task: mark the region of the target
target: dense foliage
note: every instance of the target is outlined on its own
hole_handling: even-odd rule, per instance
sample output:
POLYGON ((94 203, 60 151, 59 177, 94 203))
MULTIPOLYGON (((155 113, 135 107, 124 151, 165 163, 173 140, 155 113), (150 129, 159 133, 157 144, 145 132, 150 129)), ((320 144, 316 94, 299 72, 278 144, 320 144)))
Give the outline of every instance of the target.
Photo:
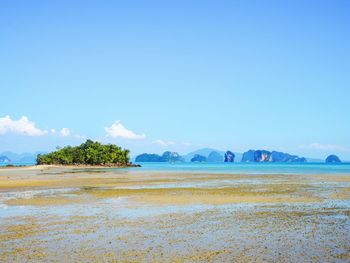
POLYGON ((39 154, 37 157, 37 164, 52 164, 73 165, 77 164, 94 165, 127 165, 129 162, 129 150, 123 149, 113 144, 104 145, 98 142, 95 142, 91 140, 87 140, 86 142, 78 146, 74 147, 68 146, 53 152, 46 154, 39 154))

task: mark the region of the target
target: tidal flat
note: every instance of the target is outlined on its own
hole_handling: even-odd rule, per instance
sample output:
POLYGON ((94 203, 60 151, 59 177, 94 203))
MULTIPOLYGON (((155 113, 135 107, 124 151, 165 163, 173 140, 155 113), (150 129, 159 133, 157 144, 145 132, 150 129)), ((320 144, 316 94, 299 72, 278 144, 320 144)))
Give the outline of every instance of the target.
POLYGON ((0 262, 276 262, 350 262, 350 174, 232 174, 150 171, 130 169, 37 166, 20 168, 0 169, 0 262))

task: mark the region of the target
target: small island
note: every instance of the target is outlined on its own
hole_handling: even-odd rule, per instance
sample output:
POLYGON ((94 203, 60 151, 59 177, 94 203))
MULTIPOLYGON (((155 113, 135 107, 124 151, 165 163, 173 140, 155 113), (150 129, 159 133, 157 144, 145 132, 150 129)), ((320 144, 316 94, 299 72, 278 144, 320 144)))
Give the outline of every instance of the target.
POLYGON ((89 140, 85 142, 78 146, 73 147, 71 146, 67 146, 47 154, 38 154, 36 161, 37 165, 80 165, 97 166, 120 167, 139 167, 139 165, 135 165, 131 163, 129 155, 130 151, 113 144, 107 144, 105 145, 95 141, 89 140))
POLYGON ((207 162, 207 157, 204 156, 199 154, 195 154, 193 158, 192 157, 191 162, 207 162))
POLYGON ((182 157, 176 152, 167 151, 162 154, 163 155, 144 153, 139 155, 135 158, 135 162, 170 162, 168 163, 182 162, 184 161, 182 157))
POLYGON ((12 161, 6 156, 0 156, 0 163, 8 163, 12 161))
POLYGON ((336 155, 332 154, 333 155, 329 155, 326 159, 325 162, 328 163, 341 163, 341 162, 340 158, 336 155))

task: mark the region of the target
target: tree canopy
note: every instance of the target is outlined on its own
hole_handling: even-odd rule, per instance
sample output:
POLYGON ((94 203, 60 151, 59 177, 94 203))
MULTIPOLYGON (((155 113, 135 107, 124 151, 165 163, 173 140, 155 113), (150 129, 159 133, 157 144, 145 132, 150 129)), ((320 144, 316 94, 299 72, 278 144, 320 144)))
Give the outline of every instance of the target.
POLYGON ((129 150, 121 148, 113 144, 109 144, 105 145, 91 140, 87 140, 86 142, 76 147, 68 146, 53 152, 46 154, 39 154, 37 157, 37 164, 49 164, 72 165, 80 164, 89 165, 117 165, 123 166, 129 164, 129 150))

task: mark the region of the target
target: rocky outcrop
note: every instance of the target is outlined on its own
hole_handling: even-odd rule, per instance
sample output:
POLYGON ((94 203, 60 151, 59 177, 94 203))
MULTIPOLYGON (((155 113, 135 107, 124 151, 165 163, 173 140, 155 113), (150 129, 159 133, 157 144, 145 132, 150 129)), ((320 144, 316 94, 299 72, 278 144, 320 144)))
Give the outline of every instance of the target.
POLYGON ((224 152, 222 152, 219 150, 211 148, 203 148, 189 153, 183 156, 186 162, 190 162, 193 157, 197 154, 208 157, 212 151, 213 153, 214 151, 218 153, 222 156, 222 160, 223 160, 224 152))
POLYGON ((151 154, 146 153, 139 155, 135 158, 135 162, 161 162, 161 156, 157 154, 151 154))
POLYGON ((216 151, 213 151, 208 155, 207 160, 209 162, 223 162, 224 158, 221 154, 216 151))
POLYGON ((246 152, 245 152, 242 157, 242 162, 307 162, 306 158, 297 156, 295 155, 289 155, 291 154, 276 151, 272 151, 272 152, 264 150, 250 150, 246 152))
POLYGON ((328 163, 341 163, 341 162, 340 158, 336 155, 330 155, 326 158, 325 162, 328 163))
POLYGON ((225 154, 224 162, 234 162, 235 156, 236 155, 232 152, 231 151, 227 151, 225 154))
POLYGON ((272 153, 268 151, 264 150, 249 150, 249 151, 244 153, 242 157, 242 162, 266 162, 270 161, 271 155, 272 153))
POLYGON ((0 153, 0 156, 5 156, 14 163, 24 163, 28 164, 30 163, 34 164, 36 161, 37 155, 40 154, 45 154, 45 152, 41 152, 41 151, 33 153, 23 153, 19 154, 7 151, 8 152, 4 152, 0 153))
POLYGON ((161 156, 157 154, 150 154, 146 153, 139 155, 135 158, 135 162, 179 162, 183 161, 183 158, 176 152, 165 151, 161 156))
POLYGON ((255 162, 267 162, 271 161, 271 155, 272 153, 268 151, 264 150, 256 150, 254 154, 254 158, 255 162))
POLYGON ((191 160, 191 162, 206 162, 207 160, 207 158, 206 157, 202 155, 196 154, 191 160))
POLYGON ((165 151, 161 157, 161 162, 182 162, 183 160, 183 159, 177 152, 173 152, 167 151, 166 152, 165 151))
POLYGON ((6 156, 0 156, 0 163, 8 163, 12 161, 6 156))
POLYGON ((246 152, 244 152, 242 157, 241 162, 255 162, 254 156, 255 152, 255 150, 250 150, 246 152))
POLYGON ((287 153, 280 152, 274 151, 272 151, 271 156, 271 162, 298 162, 300 163, 308 161, 305 159, 307 158, 297 156, 295 155, 291 155, 287 153))

